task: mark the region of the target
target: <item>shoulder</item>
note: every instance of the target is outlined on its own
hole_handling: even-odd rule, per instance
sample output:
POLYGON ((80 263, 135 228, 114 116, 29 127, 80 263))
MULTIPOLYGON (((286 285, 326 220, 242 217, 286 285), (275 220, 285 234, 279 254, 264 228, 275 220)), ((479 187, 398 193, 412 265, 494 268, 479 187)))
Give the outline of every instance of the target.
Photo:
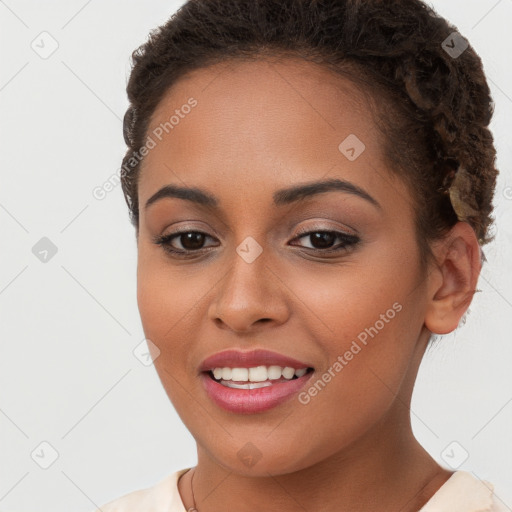
POLYGON ((494 486, 489 482, 480 480, 468 472, 462 471, 456 471, 424 506, 419 512, 507 512, 510 510, 499 498, 494 491, 494 486))
POLYGON ((179 494, 177 483, 180 476, 191 468, 186 468, 175 472, 161 480, 153 486, 131 492, 105 504, 93 511, 96 512, 161 512, 165 510, 167 512, 180 512, 184 511, 183 503, 179 494))

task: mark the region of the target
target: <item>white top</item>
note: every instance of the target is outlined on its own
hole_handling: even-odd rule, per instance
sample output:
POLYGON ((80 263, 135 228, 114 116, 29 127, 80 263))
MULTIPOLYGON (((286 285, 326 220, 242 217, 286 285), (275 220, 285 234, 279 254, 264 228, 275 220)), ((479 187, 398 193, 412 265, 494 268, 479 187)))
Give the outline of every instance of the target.
MULTIPOLYGON (((470 473, 463 471, 456 471, 445 483, 419 512, 510 512, 509 508, 502 503, 495 495, 493 485, 485 481, 478 480, 470 473)), ((132 492, 106 504, 93 512, 187 512, 180 496, 177 483, 180 476, 192 468, 186 468, 175 472, 159 482, 152 487, 132 492)))

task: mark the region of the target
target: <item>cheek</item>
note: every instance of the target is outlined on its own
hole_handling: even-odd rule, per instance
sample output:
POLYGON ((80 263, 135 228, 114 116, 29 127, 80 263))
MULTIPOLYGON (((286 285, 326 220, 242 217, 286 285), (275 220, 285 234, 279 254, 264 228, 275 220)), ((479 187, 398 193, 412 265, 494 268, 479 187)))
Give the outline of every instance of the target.
MULTIPOLYGON (((182 328, 188 322, 188 317, 193 311, 195 306, 200 305, 202 298, 209 288, 208 284, 205 279, 198 279, 196 270, 195 277, 188 271, 186 266, 170 265, 162 251, 140 246, 138 254, 137 271, 137 300, 141 318, 146 334, 150 332, 162 339, 172 337, 172 333, 182 328)), ((206 276, 210 273, 206 272, 206 276)))
POLYGON ((206 266, 203 270, 193 269, 193 265, 182 265, 170 264, 165 254, 148 246, 139 246, 137 270, 137 302, 145 337, 153 342, 161 352, 154 363, 157 370, 172 401, 179 399, 180 383, 196 378, 198 360, 195 352, 197 345, 212 332, 207 320, 208 305, 211 301, 221 273, 213 271, 206 266))
POLYGON ((339 271, 325 271, 324 275, 301 273, 294 278, 294 289, 307 291, 302 297, 304 304, 297 303, 306 314, 301 314, 301 329, 306 333, 312 333, 312 341, 323 354, 325 362, 317 375, 323 382, 304 397, 304 402, 310 402, 312 414, 307 414, 308 418, 323 418, 327 424, 332 424, 332 415, 343 418, 340 425, 375 420, 389 405, 399 390, 410 363, 422 325, 421 304, 422 287, 418 287, 418 267, 412 262, 416 249, 403 244, 400 250, 380 244, 378 252, 367 251, 364 258, 339 267, 339 271), (326 407, 329 402, 333 408, 326 407))
POLYGON ((303 329, 318 336, 317 340, 332 354, 349 348, 351 340, 358 339, 363 342, 377 331, 380 339, 393 338, 392 333, 400 330, 410 319, 405 318, 413 312, 405 312, 405 303, 412 303, 419 298, 412 295, 418 282, 418 270, 413 262, 415 248, 401 245, 400 250, 393 246, 380 243, 378 247, 365 249, 364 253, 349 257, 339 265, 313 265, 303 271, 298 272, 292 268, 288 269, 283 267, 280 274, 281 278, 293 292, 293 311, 297 313, 303 329))
MULTIPOLYGON (((139 249, 139 255, 137 269, 137 302, 145 337, 157 346, 159 351, 158 356, 154 361, 154 366, 158 374, 166 393, 180 415, 184 411, 188 411, 187 401, 191 398, 184 390, 184 383, 191 377, 190 373, 192 369, 187 367, 188 353, 194 334, 190 327, 189 318, 195 304, 201 295, 194 287, 188 286, 185 278, 179 277, 178 273, 152 254, 150 258, 143 250, 139 249)), ((187 420, 182 417, 183 423, 188 424, 187 420)), ((195 408, 187 413, 192 414, 195 408)))
POLYGON ((180 348, 184 350, 187 345, 184 341, 179 343, 175 340, 182 340, 186 334, 182 331, 187 322, 187 316, 200 295, 192 286, 186 286, 186 280, 156 255, 143 248, 139 247, 137 270, 137 302, 145 337, 153 342, 160 349, 160 355, 154 363, 157 368, 165 361, 165 368, 170 371, 178 371, 182 364, 178 364, 181 359, 180 348))

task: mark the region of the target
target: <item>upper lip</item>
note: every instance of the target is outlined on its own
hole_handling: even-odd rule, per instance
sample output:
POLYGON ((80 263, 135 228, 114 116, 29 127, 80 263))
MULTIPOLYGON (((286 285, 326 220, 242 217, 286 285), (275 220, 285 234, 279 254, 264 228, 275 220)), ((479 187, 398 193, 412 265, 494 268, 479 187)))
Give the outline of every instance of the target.
POLYGON ((295 369, 308 368, 313 366, 308 363, 305 363, 293 358, 275 352, 262 349, 258 349, 249 351, 243 351, 230 349, 216 353, 206 358, 201 364, 199 368, 200 372, 210 371, 217 367, 248 368, 258 366, 269 366, 274 365, 284 367, 291 367, 295 369))

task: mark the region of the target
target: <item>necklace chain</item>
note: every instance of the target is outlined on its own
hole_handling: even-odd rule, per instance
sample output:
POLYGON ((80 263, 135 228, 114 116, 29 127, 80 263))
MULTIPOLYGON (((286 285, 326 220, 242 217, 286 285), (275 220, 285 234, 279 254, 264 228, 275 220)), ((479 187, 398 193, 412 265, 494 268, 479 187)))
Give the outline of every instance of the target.
POLYGON ((196 505, 194 493, 193 488, 193 480, 195 473, 195 468, 192 469, 191 486, 191 490, 193 502, 193 507, 191 507, 186 511, 189 512, 198 512, 197 508, 196 510, 196 505))

